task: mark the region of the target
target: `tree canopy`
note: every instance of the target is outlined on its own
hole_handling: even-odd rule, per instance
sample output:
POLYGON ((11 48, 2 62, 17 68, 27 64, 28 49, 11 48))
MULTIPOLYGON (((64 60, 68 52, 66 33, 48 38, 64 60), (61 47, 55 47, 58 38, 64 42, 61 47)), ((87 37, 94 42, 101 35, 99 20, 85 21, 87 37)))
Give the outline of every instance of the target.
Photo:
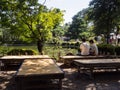
POLYGON ((72 24, 71 22, 68 32, 67 36, 68 35, 69 35, 71 39, 77 39, 81 38, 86 37, 86 38, 90 36, 90 32, 88 28, 89 21, 86 19, 88 18, 87 13, 89 10, 89 8, 85 8, 87 9, 83 9, 83 10, 79 12, 75 15, 74 16, 72 19, 73 19, 72 24))
POLYGON ((38 49, 40 53, 42 53, 42 49, 44 45, 44 43, 52 37, 52 29, 53 29, 61 24, 63 20, 63 11, 62 11, 59 9, 55 8, 49 9, 45 6, 38 3, 38 0, 1 0, 0 3, 1 3, 0 8, 0 22, 1 26, 9 29, 11 34, 20 36, 20 37, 22 40, 35 41, 37 42, 38 49))
POLYGON ((110 31, 111 33, 113 29, 114 30, 115 27, 118 27, 119 29, 120 17, 120 0, 92 0, 90 3, 90 7, 92 10, 91 14, 89 14, 89 18, 91 18, 94 22, 94 27, 96 34, 102 34, 100 33, 107 35, 109 35, 110 31))

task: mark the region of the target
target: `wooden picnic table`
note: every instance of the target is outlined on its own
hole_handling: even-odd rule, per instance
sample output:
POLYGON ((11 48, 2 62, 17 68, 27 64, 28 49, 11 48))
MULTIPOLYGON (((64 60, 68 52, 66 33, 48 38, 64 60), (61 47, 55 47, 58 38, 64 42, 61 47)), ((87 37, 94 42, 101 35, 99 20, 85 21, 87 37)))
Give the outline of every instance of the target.
POLYGON ((118 71, 120 67, 120 59, 95 59, 89 60, 91 59, 87 59, 83 60, 74 60, 74 64, 77 66, 78 72, 82 71, 82 69, 89 69, 91 78, 93 74, 93 70, 98 69, 98 70, 101 69, 116 69, 116 71, 118 71))
POLYGON ((72 65, 70 64, 74 61, 72 60, 79 59, 104 59, 115 58, 119 58, 113 55, 114 56, 110 55, 112 56, 103 55, 91 56, 90 55, 84 56, 73 55, 69 55, 67 56, 61 56, 60 59, 63 63, 67 65, 72 65))
MULTIPOLYGON (((4 68, 16 66, 19 67, 25 59, 38 59, 38 58, 42 59, 46 59, 51 58, 47 55, 10 55, 8 56, 4 56, 0 57, 0 61, 4 64, 4 68)), ((15 69, 16 69, 16 68, 15 67, 15 69)))
MULTIPOLYGON (((30 60, 24 60, 23 64, 22 64, 17 73, 15 76, 16 80, 15 78, 17 85, 17 90, 25 90, 33 88, 35 88, 31 90, 36 90, 37 87, 38 88, 49 88, 49 89, 50 90, 50 88, 51 86, 52 88, 56 86, 58 88, 55 90, 61 89, 62 85, 62 80, 64 77, 64 73, 57 65, 54 60, 50 59, 37 59, 33 60, 29 59, 30 60), (52 80, 51 79, 55 81, 56 79, 58 83, 55 85, 51 85, 53 84, 49 82, 48 81, 52 80), (44 83, 45 83, 48 82, 47 84, 44 85, 44 83), (42 81, 46 81, 42 83, 41 83, 42 81), (36 85, 31 85, 34 83, 36 85)), ((37 89, 38 90, 40 89, 37 89)))

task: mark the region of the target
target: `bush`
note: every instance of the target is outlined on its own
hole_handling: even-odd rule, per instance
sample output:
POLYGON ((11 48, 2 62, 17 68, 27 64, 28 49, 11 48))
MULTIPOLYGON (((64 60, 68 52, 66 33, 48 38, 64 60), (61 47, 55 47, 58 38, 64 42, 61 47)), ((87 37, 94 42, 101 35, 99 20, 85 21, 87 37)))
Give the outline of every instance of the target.
POLYGON ((111 55, 115 55, 115 47, 112 45, 108 44, 106 47, 106 51, 111 55))
POLYGON ((104 48, 102 47, 105 47, 101 44, 96 45, 98 46, 98 48, 99 54, 103 54, 104 52, 104 48))
POLYGON ((115 49, 116 55, 120 55, 120 46, 115 46, 115 49))
POLYGON ((63 43, 62 44, 63 49, 64 48, 68 48, 69 47, 69 43, 65 42, 63 43))
POLYGON ((31 50, 19 49, 13 49, 9 51, 8 50, 7 55, 33 55, 37 54, 35 51, 31 50))
POLYGON ((114 46, 110 44, 100 44, 98 45, 98 49, 100 53, 101 54, 105 54, 106 56, 109 52, 110 55, 114 55, 115 53, 115 46, 114 46))

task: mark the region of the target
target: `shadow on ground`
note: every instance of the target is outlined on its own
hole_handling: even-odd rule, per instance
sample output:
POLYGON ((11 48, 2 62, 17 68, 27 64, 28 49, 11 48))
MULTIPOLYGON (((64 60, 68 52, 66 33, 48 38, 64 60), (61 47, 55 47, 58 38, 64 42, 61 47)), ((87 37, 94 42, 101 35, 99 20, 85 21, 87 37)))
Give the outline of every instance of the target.
POLYGON ((75 68, 69 69, 71 68, 67 69, 68 68, 64 69, 66 68, 63 69, 65 73, 65 79, 63 81, 63 90, 120 90, 120 72, 98 72, 94 73, 94 80, 93 78, 91 79, 88 75, 81 73, 83 74, 78 73, 76 69, 75 68))

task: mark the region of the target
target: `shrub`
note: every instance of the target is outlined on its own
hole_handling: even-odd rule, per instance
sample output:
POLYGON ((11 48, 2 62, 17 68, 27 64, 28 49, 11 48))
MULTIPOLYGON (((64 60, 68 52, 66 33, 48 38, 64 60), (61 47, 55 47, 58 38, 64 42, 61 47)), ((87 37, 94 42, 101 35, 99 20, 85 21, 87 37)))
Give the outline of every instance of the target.
POLYGON ((106 51, 109 52, 110 55, 114 55, 115 53, 115 47, 112 45, 108 44, 106 47, 106 51))
POLYGON ((115 46, 115 49, 116 55, 120 55, 120 46, 115 46))
POLYGON ((69 47, 69 43, 65 42, 63 43, 62 44, 63 49, 64 48, 68 48, 69 47))
POLYGON ((110 55, 114 55, 115 53, 115 47, 113 45, 109 44, 99 44, 98 47, 99 53, 100 51, 102 55, 103 54, 107 55, 109 52, 110 55))
POLYGON ((7 55, 33 55, 37 54, 35 51, 31 50, 19 49, 13 49, 9 51, 8 50, 7 55))
POLYGON ((80 44, 81 43, 77 42, 75 44, 75 49, 79 49, 80 48, 80 44))

